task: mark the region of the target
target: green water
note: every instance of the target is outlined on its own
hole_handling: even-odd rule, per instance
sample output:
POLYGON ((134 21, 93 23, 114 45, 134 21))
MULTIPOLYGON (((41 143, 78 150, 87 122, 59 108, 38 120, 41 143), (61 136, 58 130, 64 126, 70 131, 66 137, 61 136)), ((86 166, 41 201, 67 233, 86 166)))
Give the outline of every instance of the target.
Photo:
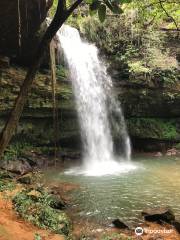
POLYGON ((117 176, 112 176, 90 177, 78 175, 74 176, 62 174, 57 171, 49 172, 47 173, 47 177, 51 180, 75 183, 80 184, 80 188, 72 192, 72 210, 76 208, 76 215, 80 217, 84 217, 96 219, 97 221, 108 222, 112 219, 119 218, 129 223, 136 223, 142 221, 141 213, 142 209, 149 207, 170 206, 173 210, 178 219, 180 219, 180 158, 168 158, 163 157, 159 158, 148 158, 144 159, 142 158, 134 159, 133 162, 138 168, 129 172, 121 174, 117 176))

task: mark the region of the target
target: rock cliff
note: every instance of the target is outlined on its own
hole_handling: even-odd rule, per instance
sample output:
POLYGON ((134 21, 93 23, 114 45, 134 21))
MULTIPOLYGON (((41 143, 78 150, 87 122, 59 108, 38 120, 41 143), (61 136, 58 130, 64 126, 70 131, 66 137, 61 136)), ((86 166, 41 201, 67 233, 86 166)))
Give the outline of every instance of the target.
POLYGON ((0 55, 4 55, 9 57, 24 64, 30 63, 33 55, 37 48, 39 40, 39 35, 38 31, 40 28, 40 26, 46 18, 48 10, 52 3, 52 0, 18 0, 14 1, 0 0, 0 20, 1 18, 0 25, 0 55))

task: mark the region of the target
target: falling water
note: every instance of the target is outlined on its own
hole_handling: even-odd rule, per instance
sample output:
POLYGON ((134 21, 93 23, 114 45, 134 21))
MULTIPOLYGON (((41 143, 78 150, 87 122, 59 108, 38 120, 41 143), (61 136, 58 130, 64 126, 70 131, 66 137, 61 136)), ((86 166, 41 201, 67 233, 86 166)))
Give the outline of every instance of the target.
POLYGON ((108 76, 105 65, 100 61, 97 48, 93 45, 82 41, 80 37, 79 33, 76 29, 69 26, 63 26, 58 33, 59 40, 65 56, 65 59, 69 68, 78 112, 84 149, 83 166, 79 169, 72 169, 67 172, 72 173, 98 176, 106 174, 115 174, 130 170, 135 167, 129 162, 131 153, 130 142, 127 132, 122 110, 113 92, 111 77, 108 76), (121 144, 121 151, 119 156, 115 156, 113 136, 115 135, 119 137, 121 144))

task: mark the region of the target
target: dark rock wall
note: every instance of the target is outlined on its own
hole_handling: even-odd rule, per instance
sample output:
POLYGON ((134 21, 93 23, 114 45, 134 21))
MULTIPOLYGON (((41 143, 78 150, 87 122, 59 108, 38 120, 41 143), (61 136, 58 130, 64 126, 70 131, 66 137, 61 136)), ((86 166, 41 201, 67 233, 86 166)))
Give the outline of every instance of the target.
MULTIPOLYGON (((14 136, 13 141, 27 142, 39 146, 52 146, 54 143, 53 112, 52 90, 50 74, 48 71, 45 73, 38 73, 37 75, 30 94, 18 127, 14 136)), ((59 144, 63 147, 76 148, 80 148, 80 133, 72 94, 71 85, 67 80, 65 81, 63 77, 58 77, 57 86, 57 92, 56 96, 57 100, 58 122, 57 136, 59 144)), ((1 131, 8 116, 9 111, 12 109, 15 100, 26 72, 25 70, 19 67, 11 67, 8 69, 0 69, 0 130, 1 131)))
POLYGON ((123 84, 116 85, 116 89, 118 97, 121 102, 124 112, 126 119, 128 129, 131 137, 132 143, 135 149, 140 150, 151 151, 155 151, 164 150, 171 147, 175 144, 180 142, 180 89, 179 91, 180 86, 178 82, 171 87, 165 88, 149 87, 141 85, 135 85, 131 83, 123 84))
POLYGON ((38 46, 39 38, 38 31, 42 22, 44 21, 47 15, 48 9, 53 1, 41 0, 12 0, 14 1, 0 0, 0 20, 1 18, 0 25, 0 55, 5 55, 22 63, 26 63, 26 64, 30 63, 33 55, 38 46))

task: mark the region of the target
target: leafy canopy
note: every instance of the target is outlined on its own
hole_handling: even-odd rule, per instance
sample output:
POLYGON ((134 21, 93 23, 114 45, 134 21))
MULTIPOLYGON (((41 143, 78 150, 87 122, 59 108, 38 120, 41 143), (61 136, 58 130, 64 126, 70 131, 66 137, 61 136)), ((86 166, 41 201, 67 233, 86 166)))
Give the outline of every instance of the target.
POLYGON ((132 9, 136 10, 136 14, 138 15, 138 23, 141 25, 156 25, 170 29, 179 29, 180 19, 180 0, 132 0, 130 4, 126 4, 126 9, 132 9))
MULTIPOLYGON (((179 8, 180 0, 84 0, 82 4, 86 4, 89 5, 89 13, 92 17, 92 15, 98 15, 100 21, 103 22, 105 19, 108 11, 114 14, 121 14, 124 10, 128 9, 136 11, 138 17, 138 21, 140 25, 147 24, 162 24, 166 22, 168 28, 174 28, 179 29, 180 15, 180 10, 179 8)), ((52 16, 55 11, 57 6, 58 0, 54 0, 52 9, 51 10, 52 16)), ((67 7, 72 5, 73 0, 66 0, 67 7)))
MULTIPOLYGON (((133 0, 85 0, 84 3, 88 5, 89 5, 89 11, 90 15, 93 15, 98 14, 99 19, 102 23, 104 21, 106 17, 107 9, 108 9, 115 14, 119 14, 123 13, 122 7, 121 9, 122 4, 127 3, 129 3, 133 0)), ((58 0, 55 0, 53 4, 52 11, 53 12, 54 12, 57 6, 58 0)), ((66 2, 67 6, 69 6, 73 3, 72 2, 71 0, 67 0, 66 2)))
POLYGON ((97 0, 86 0, 86 4, 87 2, 89 5, 89 9, 90 15, 94 15, 94 14, 98 13, 98 16, 101 22, 103 22, 105 20, 106 16, 107 9, 108 9, 115 14, 119 14, 123 13, 121 6, 124 3, 128 3, 132 1, 130 0, 97 0))

